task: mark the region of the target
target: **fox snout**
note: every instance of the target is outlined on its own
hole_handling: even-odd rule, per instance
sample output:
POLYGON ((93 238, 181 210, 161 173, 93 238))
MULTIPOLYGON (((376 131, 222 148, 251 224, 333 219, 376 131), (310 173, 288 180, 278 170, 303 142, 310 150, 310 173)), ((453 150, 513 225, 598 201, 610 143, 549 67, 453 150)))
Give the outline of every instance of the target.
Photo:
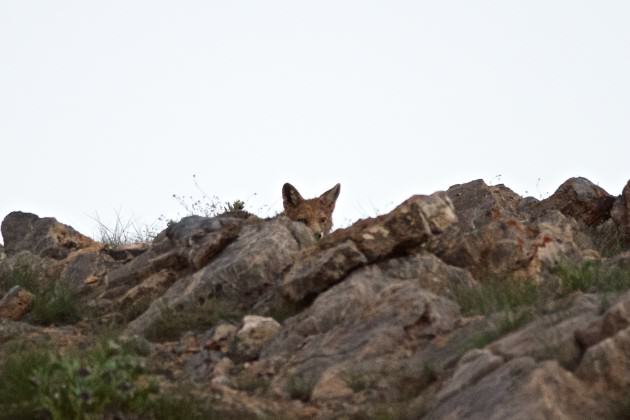
POLYGON ((315 239, 319 240, 331 231, 332 227, 332 214, 334 210, 336 201, 340 192, 340 184, 338 184, 318 197, 310 199, 304 199, 295 187, 288 183, 285 183, 282 190, 283 202, 286 216, 293 220, 306 224, 314 234, 315 239))

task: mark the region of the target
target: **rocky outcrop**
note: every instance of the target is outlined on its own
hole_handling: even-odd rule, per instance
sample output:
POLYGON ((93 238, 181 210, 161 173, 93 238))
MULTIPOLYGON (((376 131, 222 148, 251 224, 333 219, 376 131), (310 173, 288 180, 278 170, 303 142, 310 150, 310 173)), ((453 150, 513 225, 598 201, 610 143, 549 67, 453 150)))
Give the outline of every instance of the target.
POLYGON ((16 321, 20 320, 31 308, 33 301, 33 296, 31 293, 19 286, 13 286, 0 300, 0 319, 8 319, 16 321))
POLYGON ((566 216, 571 217, 587 226, 596 226, 608 220, 611 216, 611 211, 615 198, 609 194, 602 188, 594 184, 585 178, 578 177, 576 178, 571 178, 563 183, 550 197, 540 202, 537 207, 536 212, 542 212, 546 210, 557 210, 561 212, 566 216))
POLYGON ((459 321, 459 311, 454 303, 423 289, 425 283, 473 283, 468 274, 455 268, 449 268, 430 255, 423 258, 406 257, 399 260, 366 267, 352 273, 347 279, 318 296, 308 309, 286 321, 276 338, 263 349, 260 362, 265 369, 279 368, 272 385, 275 392, 282 396, 291 393, 292 383, 308 384, 306 391, 315 399, 339 398, 346 393, 352 377, 379 379, 391 383, 392 389, 403 386, 404 382, 419 378, 423 371, 407 371, 402 361, 431 341, 451 331, 459 321), (390 373, 383 376, 383 370, 390 373))
POLYGON ((34 214, 16 211, 6 216, 1 225, 1 230, 4 240, 5 252, 9 255, 25 250, 42 257, 48 257, 59 260, 66 258, 72 251, 97 245, 96 242, 78 232, 71 227, 60 223, 55 218, 40 218, 34 214))
POLYGON ((166 308, 179 312, 190 310, 212 298, 226 301, 243 311, 249 310, 265 295, 277 287, 283 271, 292 263, 294 255, 305 245, 313 241, 306 227, 284 218, 279 218, 274 221, 249 223, 240 219, 231 220, 198 218, 196 223, 207 227, 190 228, 191 220, 183 220, 184 226, 173 225, 165 236, 169 239, 155 245, 155 253, 150 252, 138 258, 123 274, 115 272, 107 278, 110 284, 127 284, 127 279, 136 277, 135 283, 159 270, 174 270, 178 279, 164 294, 150 304, 147 310, 129 324, 126 331, 131 334, 141 334, 158 322, 166 308), (235 235, 231 241, 219 240, 225 247, 212 259, 207 249, 220 250, 215 241, 208 241, 205 235, 198 235, 199 229, 210 229, 206 234, 216 238, 235 235), (198 270, 196 263, 200 254, 212 261, 198 270), (238 235, 222 233, 225 225, 230 230, 238 230, 238 235), (198 245, 197 239, 203 241, 203 245, 198 245))
POLYGON ((163 393, 176 394, 187 384, 195 387, 189 393, 238 418, 354 418, 483 419, 610 418, 618 413, 630 388, 630 286, 630 250, 627 245, 630 229, 630 182, 617 198, 583 178, 571 178, 547 199, 523 198, 503 185, 490 186, 479 180, 452 186, 445 192, 413 196, 383 216, 361 220, 316 242, 307 226, 280 216, 265 220, 243 213, 228 213, 213 217, 190 216, 170 225, 149 243, 112 247, 93 241, 54 219, 14 211, 1 223, 6 247, 0 249, 0 357, 12 351, 16 342, 45 343, 46 348, 82 348, 103 327, 124 330, 119 341, 139 347, 163 393), (36 326, 28 324, 33 303, 41 302, 68 288, 83 314, 80 321, 73 319, 36 326), (526 286, 505 293, 492 287, 526 286), (52 286, 42 298, 40 285, 52 286), (612 238, 609 246, 601 238, 612 238))
POLYGON ((315 295, 342 280, 352 270, 363 265, 412 252, 432 237, 442 232, 449 226, 457 221, 452 204, 447 196, 441 192, 428 196, 415 196, 407 200, 391 212, 378 218, 361 220, 348 228, 337 231, 313 247, 306 250, 300 255, 284 277, 282 286, 284 295, 293 301, 302 301, 305 297, 315 295))
POLYGON ((625 244, 630 244, 630 182, 629 180, 622 192, 621 196, 615 201, 611 211, 611 217, 622 233, 625 244))

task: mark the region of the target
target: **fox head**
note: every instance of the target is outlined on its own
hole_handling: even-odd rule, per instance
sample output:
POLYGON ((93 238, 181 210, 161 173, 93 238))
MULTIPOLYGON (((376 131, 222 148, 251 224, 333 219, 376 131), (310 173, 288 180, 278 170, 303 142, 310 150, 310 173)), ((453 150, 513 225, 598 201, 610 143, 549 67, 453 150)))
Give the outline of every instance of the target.
POLYGON ((332 214, 335 207, 335 204, 340 192, 340 184, 336 184, 333 188, 325 192, 321 196, 310 199, 304 199, 295 187, 288 183, 285 183, 282 189, 283 203, 286 216, 292 220, 301 222, 307 225, 313 232, 316 239, 320 239, 332 229, 332 214))

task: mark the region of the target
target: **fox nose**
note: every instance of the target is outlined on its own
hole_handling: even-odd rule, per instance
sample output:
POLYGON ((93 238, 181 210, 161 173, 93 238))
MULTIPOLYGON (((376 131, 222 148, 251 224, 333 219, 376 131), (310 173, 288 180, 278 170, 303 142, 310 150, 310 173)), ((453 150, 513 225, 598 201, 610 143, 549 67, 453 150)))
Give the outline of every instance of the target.
POLYGON ((323 236, 323 233, 321 232, 316 232, 314 235, 314 236, 316 240, 320 240, 323 236))

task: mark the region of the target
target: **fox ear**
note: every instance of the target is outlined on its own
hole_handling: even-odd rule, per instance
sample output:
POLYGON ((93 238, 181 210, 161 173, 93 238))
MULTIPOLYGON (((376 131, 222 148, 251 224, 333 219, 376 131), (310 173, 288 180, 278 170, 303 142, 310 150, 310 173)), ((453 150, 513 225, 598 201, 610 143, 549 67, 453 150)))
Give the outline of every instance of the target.
POLYGON ((282 189, 283 203, 285 210, 295 207, 305 200, 303 198, 300 194, 296 188, 289 183, 285 183, 282 189))
POLYGON ((340 184, 338 183, 331 189, 322 194, 319 198, 322 201, 327 205, 333 207, 334 207, 335 204, 338 197, 340 193, 340 184))

